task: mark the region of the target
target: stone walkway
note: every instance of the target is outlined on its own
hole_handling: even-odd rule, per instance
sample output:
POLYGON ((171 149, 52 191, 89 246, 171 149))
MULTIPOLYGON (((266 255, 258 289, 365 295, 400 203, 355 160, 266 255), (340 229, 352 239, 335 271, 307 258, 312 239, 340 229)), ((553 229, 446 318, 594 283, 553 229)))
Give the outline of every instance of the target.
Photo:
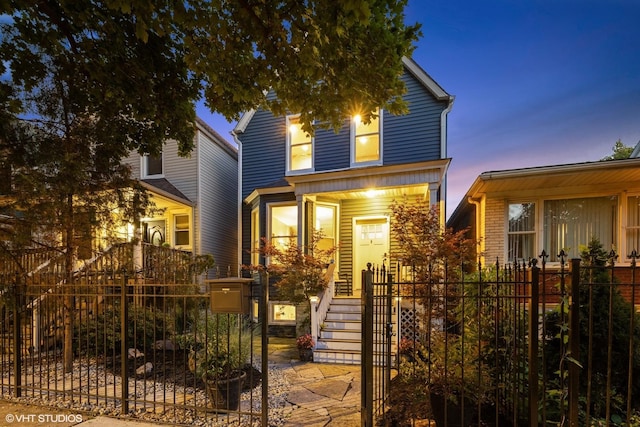
POLYGON ((284 426, 352 426, 360 424, 360 409, 361 403, 359 366, 305 363, 297 365, 292 365, 291 371, 286 373, 288 382, 292 384, 289 394, 288 400, 292 406, 292 411, 284 426))

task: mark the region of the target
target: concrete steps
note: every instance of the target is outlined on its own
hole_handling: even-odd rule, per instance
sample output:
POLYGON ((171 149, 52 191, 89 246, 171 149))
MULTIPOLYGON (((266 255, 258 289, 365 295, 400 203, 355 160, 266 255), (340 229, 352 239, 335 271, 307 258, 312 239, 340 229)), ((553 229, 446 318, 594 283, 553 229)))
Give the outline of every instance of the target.
POLYGON ((360 364, 361 359, 360 355, 361 351, 361 303, 359 298, 334 298, 327 313, 326 317, 321 326, 320 335, 317 341, 314 351, 314 361, 326 363, 360 364))

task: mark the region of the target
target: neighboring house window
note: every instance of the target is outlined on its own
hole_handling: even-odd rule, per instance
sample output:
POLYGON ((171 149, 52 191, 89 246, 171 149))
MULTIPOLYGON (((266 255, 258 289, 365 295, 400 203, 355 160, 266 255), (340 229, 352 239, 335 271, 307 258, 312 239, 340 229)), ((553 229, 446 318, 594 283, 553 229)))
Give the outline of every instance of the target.
POLYGON ((298 225, 297 220, 298 216, 297 209, 297 205, 293 204, 294 205, 269 205, 269 235, 271 240, 271 244, 282 250, 297 242, 297 235, 298 225))
POLYGON ((544 218, 543 247, 549 255, 549 262, 559 261, 557 254, 563 249, 569 258, 580 258, 580 247, 585 246, 594 238, 598 238, 605 249, 609 250, 613 248, 616 242, 618 199, 614 196, 602 197, 556 200, 545 200, 544 205, 544 218))
POLYGON ((509 204, 508 219, 508 236, 507 253, 508 261, 523 260, 528 260, 536 256, 535 251, 535 240, 536 236, 535 231, 535 203, 513 203, 509 204))
POLYGON ((337 206, 333 205, 317 204, 315 207, 315 220, 314 229, 322 232, 323 237, 317 244, 318 249, 324 250, 328 250, 336 246, 337 237, 336 232, 337 227, 336 224, 337 213, 336 215, 337 206))
POLYGON ((299 116, 287 116, 287 156, 288 160, 287 167, 287 172, 311 170, 313 167, 313 138, 302 129, 299 116))
POLYGON ((632 253, 633 249, 640 253, 640 196, 631 196, 627 198, 626 238, 626 254, 621 254, 625 258, 632 253))
POLYGON ((259 218, 259 211, 257 207, 251 211, 251 265, 258 265, 260 256, 259 252, 260 246, 259 218))
POLYGON ((382 111, 379 109, 374 112, 377 117, 371 119, 370 123, 365 123, 359 114, 352 118, 351 133, 351 149, 352 165, 360 165, 381 164, 382 142, 381 133, 382 123, 382 111))
POLYGON ((142 161, 142 172, 143 177, 159 176, 163 176, 163 156, 161 152, 158 156, 147 155, 143 156, 142 161))
POLYGON ((145 243, 149 243, 158 246, 162 245, 166 241, 165 230, 165 220, 151 220, 143 222, 143 228, 144 234, 143 239, 145 243))
POLYGON ((174 244, 177 246, 190 246, 190 230, 189 215, 174 215, 174 238, 175 236, 174 244))

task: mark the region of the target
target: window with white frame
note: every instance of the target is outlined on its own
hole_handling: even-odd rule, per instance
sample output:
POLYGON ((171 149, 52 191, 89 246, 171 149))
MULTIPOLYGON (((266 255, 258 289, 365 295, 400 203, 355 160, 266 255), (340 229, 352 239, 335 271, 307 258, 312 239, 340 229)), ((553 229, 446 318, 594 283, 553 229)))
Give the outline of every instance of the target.
POLYGON ((282 250, 284 250, 297 240, 298 224, 298 213, 296 204, 288 204, 284 205, 269 205, 269 233, 271 244, 282 250))
POLYGON ((508 218, 507 257, 508 261, 515 261, 528 260, 531 258, 536 257, 535 248, 536 231, 535 226, 536 221, 535 208, 535 203, 510 203, 508 207, 508 218))
POLYGON ((299 116, 287 116, 287 171, 300 171, 311 170, 313 167, 313 138, 306 132, 302 128, 299 116))
POLYGON ((569 258, 580 258, 580 248, 587 245, 593 238, 597 238, 607 250, 612 249, 616 244, 618 200, 616 196, 550 200, 544 200, 543 225, 543 248, 548 252, 550 262, 559 261, 558 255, 562 249, 569 258))
POLYGON ((626 222, 626 253, 622 254, 625 258, 632 253, 633 249, 640 254, 640 195, 635 195, 627 197, 626 222))
POLYGON ((318 249, 323 250, 328 250, 336 246, 337 238, 337 228, 336 224, 337 214, 337 206, 329 204, 316 204, 314 217, 315 221, 314 228, 322 233, 322 239, 317 244, 318 249))
POLYGON ((150 155, 146 155, 142 156, 142 174, 143 178, 148 177, 159 177, 163 176, 163 156, 161 152, 158 156, 150 155))
POLYGON ((174 215, 174 244, 177 246, 190 246, 190 226, 189 215, 174 215))
POLYGON ((382 111, 377 109, 367 124, 359 114, 352 117, 351 126, 351 163, 360 165, 377 164, 381 163, 382 141, 381 135, 382 121, 382 111))

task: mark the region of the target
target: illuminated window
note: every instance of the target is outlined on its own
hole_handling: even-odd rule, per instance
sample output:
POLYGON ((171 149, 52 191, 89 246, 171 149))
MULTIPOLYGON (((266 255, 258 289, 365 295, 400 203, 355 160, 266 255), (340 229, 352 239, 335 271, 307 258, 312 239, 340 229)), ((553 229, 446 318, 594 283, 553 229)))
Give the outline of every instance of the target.
POLYGON ((627 199, 626 234, 626 251, 624 255, 630 255, 634 249, 638 253, 640 250, 640 196, 629 196, 627 199))
POLYGON ((382 145, 381 134, 381 123, 382 121, 381 110, 377 109, 373 114, 377 117, 372 117, 369 123, 364 122, 360 115, 357 115, 352 118, 352 126, 351 130, 352 138, 352 164, 379 164, 381 160, 381 149, 382 145))
POLYGON ((190 245, 190 238, 189 215, 174 215, 175 224, 174 233, 175 238, 175 242, 174 242, 176 246, 186 246, 190 245))
POLYGON ((312 161, 313 157, 313 138, 308 134, 302 130, 301 124, 298 116, 289 116, 287 119, 287 154, 288 156, 287 171, 297 171, 310 170, 313 166, 312 161))
POLYGON ((284 249, 291 245, 296 243, 298 224, 297 222, 298 218, 297 205, 272 205, 269 209, 269 232, 271 243, 275 246, 281 249, 284 249))
POLYGON ((336 211, 337 207, 334 205, 327 205, 319 204, 315 206, 315 222, 314 226, 315 230, 322 231, 323 237, 318 243, 318 249, 327 250, 336 246, 337 237, 336 234, 336 211))
POLYGON ((273 302, 275 303, 270 303, 271 307, 270 316, 270 323, 289 324, 296 324, 296 308, 294 305, 283 303, 277 303, 273 302))

